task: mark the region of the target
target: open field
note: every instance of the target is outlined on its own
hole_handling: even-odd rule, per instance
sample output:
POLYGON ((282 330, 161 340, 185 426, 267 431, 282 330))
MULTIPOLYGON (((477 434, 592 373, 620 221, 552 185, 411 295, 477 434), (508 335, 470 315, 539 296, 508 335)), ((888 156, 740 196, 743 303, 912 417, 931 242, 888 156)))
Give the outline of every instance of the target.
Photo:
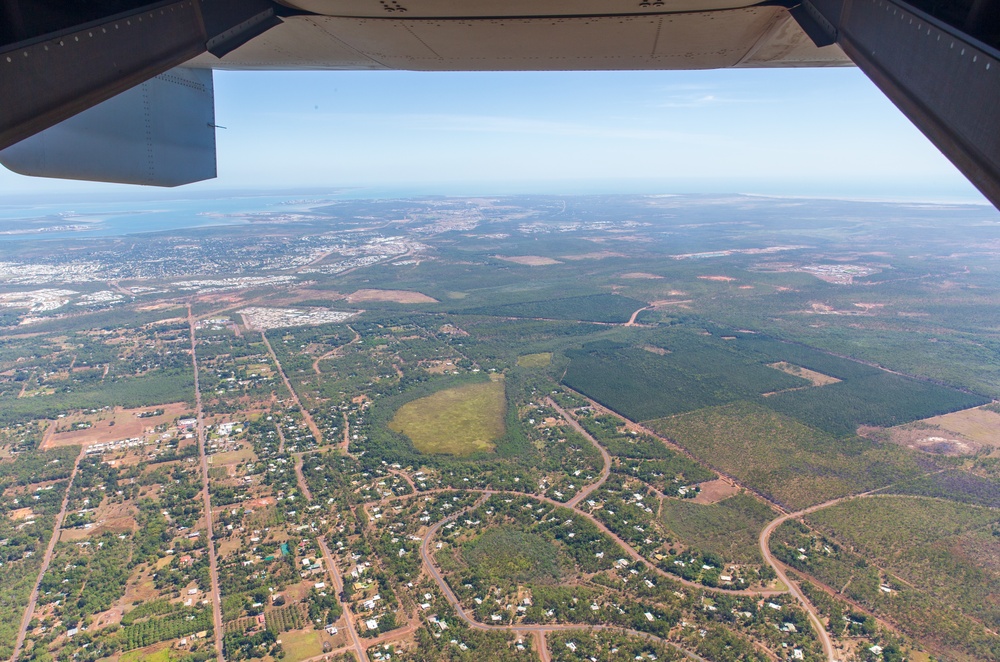
POLYGON ((699 484, 700 490, 697 495, 693 500, 694 503, 706 505, 717 503, 738 493, 739 489, 729 481, 725 479, 720 478, 713 480, 704 482, 699 484))
POLYGON ((801 377, 810 381, 813 386, 823 386, 843 381, 834 377, 789 363, 783 361, 768 365, 771 367, 793 375, 801 377))
POLYGON ((323 654, 321 633, 314 631, 289 631, 281 633, 280 637, 282 649, 285 653, 285 661, 294 662, 323 654))
POLYGON ((916 475, 920 470, 913 458, 900 448, 891 445, 881 446, 860 438, 838 439, 754 403, 741 402, 719 407, 708 408, 682 415, 649 422, 648 426, 684 447, 700 459, 786 506, 798 509, 850 493, 864 491, 916 475))
POLYGON ((550 365, 552 356, 552 352, 547 352, 545 353, 540 353, 523 355, 518 357, 517 361, 517 365, 523 367, 544 367, 550 365))
POLYGON ((495 258, 505 261, 528 266, 544 266, 548 265, 561 264, 561 262, 552 258, 540 256, 524 255, 526 256, 508 256, 496 255, 495 258))
POLYGON ((436 303, 437 300, 419 292, 403 290, 360 289, 349 295, 345 298, 351 303, 369 301, 384 301, 408 304, 421 303, 436 303))
POLYGON ((86 446, 115 440, 141 436, 147 430, 151 430, 158 425, 171 423, 175 419, 192 411, 188 404, 181 402, 151 407, 144 407, 132 409, 115 408, 110 411, 104 411, 93 414, 81 413, 70 415, 52 422, 47 431, 42 445, 42 449, 76 445, 86 446), (136 415, 143 412, 150 412, 161 408, 164 414, 142 418, 136 415), (79 425, 88 423, 90 427, 75 429, 79 425))
MULTIPOLYGON (((972 452, 981 447, 1000 448, 1000 414, 985 407, 976 407, 925 419, 911 425, 905 425, 890 429, 894 442, 898 436, 904 433, 909 437, 911 432, 917 432, 921 438, 917 440, 918 445, 922 438, 939 437, 956 441, 956 450, 963 452, 972 452)), ((929 441, 938 441, 936 438, 929 441)))
POLYGON ((464 309, 456 312, 462 314, 485 315, 490 316, 539 319, 572 320, 605 323, 624 323, 629 320, 633 312, 648 305, 644 302, 628 297, 611 294, 594 294, 594 295, 549 299, 500 305, 493 305, 470 309, 464 309))
POLYGON ((498 380, 446 389, 403 405, 389 423, 390 428, 409 437, 418 451, 425 453, 435 453, 455 455, 465 455, 493 449, 495 440, 503 434, 506 405, 504 381, 498 380))

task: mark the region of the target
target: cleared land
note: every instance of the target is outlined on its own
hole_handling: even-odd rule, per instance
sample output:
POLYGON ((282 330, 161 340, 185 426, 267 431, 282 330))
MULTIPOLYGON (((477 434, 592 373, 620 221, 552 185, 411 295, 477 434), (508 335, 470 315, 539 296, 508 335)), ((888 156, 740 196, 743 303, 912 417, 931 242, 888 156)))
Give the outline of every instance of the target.
POLYGON ((408 304, 427 303, 436 303, 438 300, 416 291, 402 290, 361 289, 347 296, 347 301, 351 302, 376 301, 384 301, 408 304))
POLYGON ((543 367, 548 366, 551 362, 552 352, 547 352, 545 353, 538 353, 519 356, 517 360, 517 365, 523 367, 543 367))
MULTIPOLYGON (((982 446, 987 446, 995 448, 1000 447, 1000 414, 985 407, 978 407, 932 417, 919 422, 924 425, 931 426, 947 434, 935 434, 930 430, 928 436, 946 436, 958 435, 960 440, 967 440, 982 446)), ((906 425, 900 427, 906 430, 906 425)))
POLYGON ((704 482, 699 484, 700 490, 697 495, 693 500, 694 503, 707 505, 716 503, 735 495, 741 490, 726 479, 719 478, 714 480, 704 482))
POLYGON ((768 366, 796 376, 809 380, 813 386, 823 386, 841 381, 840 379, 786 362, 776 362, 768 366))
POLYGON ((181 402, 152 407, 144 407, 133 409, 116 408, 110 411, 103 411, 93 414, 77 413, 55 421, 49 427, 41 446, 43 450, 57 447, 79 445, 87 446, 99 443, 141 436, 147 430, 151 430, 160 424, 169 424, 177 418, 191 411, 189 404, 181 402), (164 414, 140 418, 136 414, 154 411, 161 408, 164 414), (78 425, 90 423, 90 427, 80 429, 78 425))
POLYGON ((561 262, 552 258, 540 256, 534 256, 530 255, 526 256, 505 256, 497 255, 496 258, 502 260, 528 266, 544 266, 548 265, 561 264, 561 262))
POLYGON ((443 390, 403 405, 388 424, 390 428, 409 437, 416 449, 425 453, 464 455, 493 450, 495 440, 504 433, 504 415, 506 408, 504 381, 492 381, 443 390))
POLYGON ((921 471, 912 456, 896 446, 881 446, 860 438, 838 439, 753 403, 740 402, 725 406, 708 408, 682 415, 649 422, 648 426, 680 444, 700 459, 786 506, 798 509, 851 493, 865 491, 915 475, 921 471))

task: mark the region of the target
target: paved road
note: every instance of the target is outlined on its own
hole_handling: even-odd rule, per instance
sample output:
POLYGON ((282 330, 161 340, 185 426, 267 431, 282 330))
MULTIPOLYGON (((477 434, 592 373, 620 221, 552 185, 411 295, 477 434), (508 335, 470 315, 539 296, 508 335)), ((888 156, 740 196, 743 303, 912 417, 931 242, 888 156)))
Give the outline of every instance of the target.
POLYGON ((223 626, 221 610, 221 593, 218 580, 217 558, 215 549, 213 517, 209 487, 209 478, 207 456, 205 449, 205 436, 202 401, 200 390, 196 348, 195 319, 188 304, 188 317, 191 346, 191 352, 194 380, 198 444, 203 485, 202 491, 203 507, 205 512, 209 557, 215 644, 217 651, 217 658, 220 662, 224 661, 223 650, 223 626))
POLYGON ((26 637, 27 629, 34 612, 42 579, 51 561, 55 546, 58 541, 62 524, 64 520, 68 504, 68 497, 81 460, 85 454, 85 448, 82 446, 76 459, 68 481, 60 511, 57 515, 53 531, 46 549, 41 566, 31 593, 27 607, 23 615, 11 659, 12 661, 17 659, 26 637))

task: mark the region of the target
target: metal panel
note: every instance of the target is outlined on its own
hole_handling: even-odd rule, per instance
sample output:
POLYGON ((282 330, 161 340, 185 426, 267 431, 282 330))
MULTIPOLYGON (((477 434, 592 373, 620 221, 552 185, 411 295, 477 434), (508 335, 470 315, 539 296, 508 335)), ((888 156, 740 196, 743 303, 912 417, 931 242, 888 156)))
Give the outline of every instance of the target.
POLYGON ((175 186, 216 177, 216 155, 212 71, 177 68, 158 76, 0 152, 0 163, 12 170, 24 175, 160 186, 175 186))
POLYGON ((700 12, 744 8, 760 4, 758 0, 501 0, 283 0, 283 4, 319 15, 343 17, 372 17, 441 18, 525 18, 530 17, 613 16, 656 14, 675 12, 700 12))
MULTIPOLYGON (((367 19, 332 17, 288 18, 286 24, 304 20, 322 27, 329 39, 347 58, 363 58, 386 68, 430 71, 453 70, 693 69, 727 67, 739 63, 786 13, 786 9, 771 6, 727 11, 650 16, 619 16, 487 19, 367 19)), ((295 44, 281 44, 286 56, 301 52, 295 44)), ((242 49, 236 50, 231 57, 239 60, 242 49)), ((254 49, 253 42, 244 48, 254 49)))
POLYGON ((889 0, 849 0, 844 7, 838 27, 838 41, 853 60, 923 133, 996 205, 1000 206, 1000 127, 997 120, 997 110, 1000 106, 1000 53, 921 13, 889 0))
POLYGON ((203 51, 206 38, 197 3, 192 0, 164 4, 97 25, 11 49, 0 54, 0 94, 4 98, 0 109, 0 149, 10 145, 186 61, 203 51))

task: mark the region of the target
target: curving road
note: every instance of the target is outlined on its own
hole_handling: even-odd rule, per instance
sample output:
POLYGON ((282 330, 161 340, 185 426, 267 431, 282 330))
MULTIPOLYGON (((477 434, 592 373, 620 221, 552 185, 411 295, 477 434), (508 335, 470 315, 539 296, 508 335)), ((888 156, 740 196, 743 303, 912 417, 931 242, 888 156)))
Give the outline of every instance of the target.
POLYGON ((670 646, 678 650, 691 659, 700 662, 709 662, 699 656, 682 648, 676 644, 647 633, 617 626, 580 624, 542 624, 490 625, 479 622, 470 616, 462 606, 451 588, 437 569, 429 550, 430 543, 440 528, 447 523, 456 519, 463 514, 479 506, 495 493, 485 490, 483 495, 471 506, 444 518, 428 529, 420 548, 420 553, 425 569, 438 585, 445 597, 456 613, 469 627, 479 630, 504 630, 520 633, 529 633, 534 635, 538 644, 542 661, 551 659, 545 643, 545 633, 564 630, 607 630, 622 631, 670 646))

